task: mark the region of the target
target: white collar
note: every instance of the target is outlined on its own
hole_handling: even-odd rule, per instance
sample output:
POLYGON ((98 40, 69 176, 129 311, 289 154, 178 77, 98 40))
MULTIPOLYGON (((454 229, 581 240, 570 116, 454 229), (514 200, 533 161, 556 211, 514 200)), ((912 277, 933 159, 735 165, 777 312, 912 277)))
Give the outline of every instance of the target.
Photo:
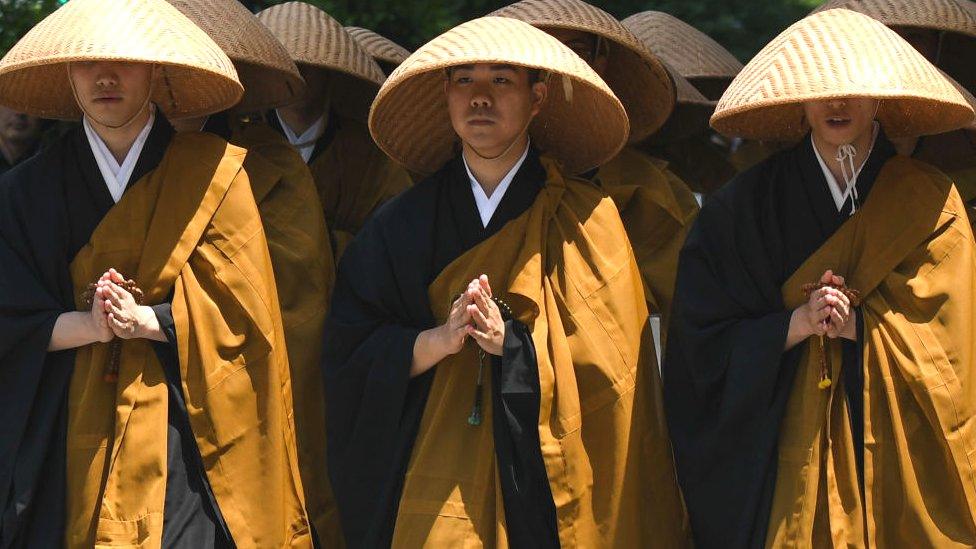
MULTIPOLYGON (((815 145, 811 133, 810 140, 810 144, 821 167, 829 189, 838 212, 842 210, 847 202, 849 196, 855 191, 856 181, 861 171, 866 163, 866 161, 856 170, 852 178, 852 183, 842 192, 839 184, 815 145)), ((872 152, 879 132, 880 126, 877 122, 873 122, 873 136, 865 158, 869 158, 872 152)))
POLYGON ((83 126, 92 152, 105 183, 113 199, 116 203, 121 199, 147 140, 155 120, 155 107, 151 106, 149 119, 130 147, 123 161, 120 165, 103 140, 93 128, 87 116, 83 117, 83 126))
POLYGON ((527 157, 529 150, 529 143, 527 142, 525 149, 519 159, 502 179, 489 198, 480 183, 476 179, 469 167, 463 153, 462 154, 462 159, 470 181, 471 187, 480 216, 483 227, 487 227, 493 215, 518 171, 527 157))
POLYGON ((301 135, 297 135, 284 120, 281 116, 279 111, 276 108, 275 112, 286 138, 290 144, 298 149, 304 161, 308 163, 314 150, 317 141, 325 131, 327 122, 326 113, 321 116, 308 128, 301 135))

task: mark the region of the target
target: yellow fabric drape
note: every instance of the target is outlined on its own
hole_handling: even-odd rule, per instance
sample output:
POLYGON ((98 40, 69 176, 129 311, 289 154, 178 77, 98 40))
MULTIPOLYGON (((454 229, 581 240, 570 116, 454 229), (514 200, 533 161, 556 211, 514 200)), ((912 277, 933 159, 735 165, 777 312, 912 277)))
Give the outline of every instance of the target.
POLYGON ((308 515, 322 544, 330 548, 342 547, 343 541, 337 511, 326 468, 325 401, 320 362, 323 328, 335 279, 335 265, 322 209, 310 171, 299 154, 272 128, 261 122, 253 121, 235 126, 230 142, 248 150, 243 164, 255 197, 267 240, 277 288, 291 375, 299 462, 308 515))
POLYGON ((662 315, 662 339, 666 336, 677 271, 678 255, 699 208, 694 195, 685 183, 667 168, 667 162, 650 157, 632 147, 626 147, 616 157, 600 168, 594 178, 595 182, 614 200, 634 252, 644 285, 644 292, 650 313, 662 315))
POLYGON ((345 117, 333 116, 328 123, 337 125, 336 133, 331 144, 309 164, 319 194, 332 240, 332 247, 337 263, 343 252, 373 211, 382 204, 413 184, 406 171, 386 156, 374 143, 367 127, 360 121, 345 117))
POLYGON ((845 276, 849 286, 862 292, 864 403, 864 499, 859 489, 846 399, 843 392, 839 343, 830 344, 833 386, 827 391, 818 391, 819 360, 817 339, 806 342, 780 433, 777 479, 766 547, 976 547, 976 474, 973 467, 976 451, 976 329, 976 246, 959 195, 949 179, 929 165, 898 156, 884 166, 864 207, 841 227, 783 286, 784 303, 792 309, 805 302, 802 284, 817 281, 827 268, 845 276))
MULTIPOLYGON (((497 294, 505 299, 530 330, 537 354, 541 392, 539 431, 542 452, 556 509, 560 542, 563 547, 685 547, 688 539, 683 505, 677 487, 662 408, 660 380, 653 364, 653 349, 640 276, 630 248, 619 244, 627 237, 612 201, 588 183, 563 178, 554 162, 543 159, 549 179, 532 207, 493 236, 463 255, 444 270, 428 290, 435 317, 443 323, 452 300, 477 274, 488 273, 497 294)), ((393 547, 507 547, 503 506, 493 447, 490 373, 486 378, 483 425, 472 427, 467 422, 477 375, 477 352, 469 340, 463 351, 438 364, 406 475, 394 535, 393 547)))
MULTIPOLYGON (((266 240, 246 173, 242 169, 245 151, 209 134, 175 135, 160 165, 123 196, 119 203, 109 211, 70 267, 80 310, 85 287, 111 266, 134 279, 145 292, 146 304, 162 303, 171 292, 182 382, 190 424, 218 505, 238 547, 311 547, 298 467, 294 428, 289 413, 292 407, 291 384, 273 273, 266 240)), ((79 348, 69 395, 67 469, 67 544, 71 547, 159 547, 162 533, 166 478, 167 388, 161 366, 148 340, 123 342, 118 383, 103 381, 109 345, 99 344, 79 348)))

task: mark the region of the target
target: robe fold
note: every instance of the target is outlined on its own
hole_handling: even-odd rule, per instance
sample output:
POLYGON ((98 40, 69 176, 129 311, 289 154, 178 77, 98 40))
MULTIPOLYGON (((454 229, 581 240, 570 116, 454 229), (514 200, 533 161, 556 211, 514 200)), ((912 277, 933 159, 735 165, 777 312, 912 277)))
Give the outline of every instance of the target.
MULTIPOLYGON (((38 156, 12 172, 0 186, 0 255, 6 268, 0 272, 0 320, 6 328, 0 349, 3 377, 2 388, 7 391, 1 401, 11 406, 0 438, 5 457, 0 475, 3 479, 3 519, 0 523, 0 546, 64 546, 66 401, 71 367, 52 367, 74 364, 75 351, 46 352, 56 316, 76 308, 68 264, 107 213, 115 206, 80 124, 67 129, 38 156)), ((165 301, 152 308, 171 342, 152 344, 167 375, 170 400, 166 438, 168 482, 166 486, 164 544, 190 540, 197 547, 218 546, 229 539, 201 465, 198 452, 185 416, 185 406, 181 394, 170 303, 165 301)), ((173 135, 168 123, 158 115, 125 190, 136 188, 143 176, 158 167, 173 135)))
MULTIPOLYGON (((310 171, 298 153, 271 127, 261 122, 251 121, 230 125, 220 133, 228 133, 230 142, 247 150, 244 165, 258 207, 268 244, 281 312, 291 374, 298 451, 306 508, 318 539, 323 547, 336 548, 343 542, 326 466, 325 401, 320 364, 323 328, 335 277, 335 264, 323 212, 310 171)), ((217 127, 212 129, 210 121, 204 131, 219 130, 220 117, 210 117, 217 127)))
POLYGON ((12 270, 4 270, 4 323, 12 310, 47 318, 29 327, 36 335, 21 338, 14 352, 32 353, 24 365, 43 378, 52 362, 63 366, 61 391, 38 396, 63 401, 67 389, 66 447, 59 468, 65 472, 66 541, 68 547, 116 545, 158 547, 162 542, 170 508, 169 474, 173 456, 167 429, 171 410, 169 371, 158 345, 141 339, 122 342, 118 383, 104 382, 109 344, 89 345, 70 352, 45 353, 54 319, 64 310, 86 310, 81 293, 110 266, 135 279, 150 306, 170 302, 175 349, 178 370, 186 421, 192 430, 189 449, 197 451, 223 519, 238 547, 310 545, 308 522, 304 512, 290 411, 290 381, 267 246, 247 177, 241 169, 245 152, 209 135, 176 136, 167 147, 149 147, 157 133, 155 126, 134 174, 147 173, 131 184, 118 204, 112 206, 103 182, 86 177, 80 182, 66 180, 71 169, 93 170, 94 162, 80 131, 26 166, 30 170, 52 172, 50 177, 16 179, 16 170, 3 184, 2 209, 34 211, 38 216, 4 218, 2 254, 12 270), (29 293, 9 294, 8 279, 24 284, 34 281, 29 293), (28 236, 25 243, 16 241, 17 230, 28 236), (153 169, 139 171, 146 162, 153 169))
POLYGON ((660 389, 640 275, 614 202, 586 182, 563 178, 557 165, 532 153, 521 167, 486 231, 467 239, 465 227, 480 221, 460 158, 382 208, 350 246, 340 265, 336 295, 327 325, 324 365, 329 409, 329 465, 349 546, 542 546, 686 546, 685 522, 661 410, 660 389), (483 273, 489 275, 493 290, 513 308, 516 319, 506 324, 505 353, 486 367, 482 425, 469 425, 478 369, 478 354, 472 342, 418 378, 408 378, 414 343, 419 332, 443 322, 451 303, 470 280, 483 273), (532 461, 541 461, 545 476, 542 486, 530 486, 537 505, 550 504, 553 516, 513 517, 521 523, 509 530, 513 508, 527 504, 523 487, 538 480, 532 461), (517 535, 528 524, 543 525, 552 520, 555 540, 540 535, 531 542, 517 535))
POLYGON ((669 170, 666 162, 653 158, 633 148, 626 147, 613 159, 599 168, 592 180, 614 200, 633 249, 644 284, 644 292, 650 314, 661 316, 662 335, 666 335, 677 269, 678 255, 699 208, 693 193, 684 182, 669 170))
MULTIPOLYGON (((350 242, 376 208, 413 184, 406 171, 391 160, 375 145, 365 123, 333 113, 329 113, 325 132, 318 140, 308 164, 317 188, 330 234, 332 247, 337 264, 350 242)), ((272 115, 269 119, 271 126, 280 130, 280 123, 277 116, 272 115)))
POLYGON ((681 254, 671 336, 664 366, 665 398, 680 482, 687 502, 696 544, 700 547, 954 546, 972 544, 973 474, 959 449, 972 445, 973 390, 966 381, 972 368, 973 240, 958 195, 947 178, 926 165, 897 156, 882 131, 857 181, 862 207, 849 219, 850 201, 838 213, 808 139, 747 171, 708 199, 681 254), (819 337, 783 352, 792 310, 806 301, 801 285, 817 281, 827 268, 845 277, 849 286, 862 292, 857 341, 829 341, 833 384, 828 391, 819 390, 819 337), (941 387, 914 365, 922 363, 945 377, 954 372, 957 382, 941 387))

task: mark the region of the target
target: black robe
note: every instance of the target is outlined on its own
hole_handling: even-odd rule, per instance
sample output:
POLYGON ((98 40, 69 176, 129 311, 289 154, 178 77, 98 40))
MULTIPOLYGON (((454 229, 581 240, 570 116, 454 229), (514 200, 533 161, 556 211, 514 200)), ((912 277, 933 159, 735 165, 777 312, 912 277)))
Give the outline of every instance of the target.
MULTIPOLYGON (((852 199, 838 212, 808 137, 791 149, 779 153, 739 175, 708 199, 690 232, 680 256, 668 349, 663 367, 665 408, 676 460, 678 476, 686 501, 697 548, 743 548, 764 546, 776 475, 777 440, 802 346, 783 352, 792 311, 786 310, 781 297, 781 286, 849 217, 852 199)), ((863 372, 859 362, 860 343, 843 340, 843 383, 852 413, 852 431, 863 468, 863 372)), ((860 203, 864 203, 884 163, 896 153, 882 131, 856 182, 860 203)))
MULTIPOLYGON (((75 351, 46 352, 56 320, 61 313, 76 310, 69 264, 114 204, 96 163, 83 128, 78 125, 34 157, 0 177, 0 272, 0 418, 0 534, 0 547, 54 547, 63 545, 65 522, 65 450, 67 426, 67 395, 75 359, 75 351)), ((175 346, 175 330, 169 303, 153 307, 169 342, 153 345, 167 376, 170 396, 167 447, 168 474, 164 514, 163 547, 187 547, 228 546, 230 537, 208 484, 186 411, 175 346)), ((174 132, 159 113, 130 178, 130 186, 157 167, 161 161, 174 132)))
MULTIPOLYGON (((420 332, 435 326, 428 297, 428 287, 446 266, 530 208, 544 184, 547 174, 533 149, 519 170, 486 228, 482 224, 461 157, 456 158, 434 175, 385 204, 370 219, 342 257, 325 332, 323 368, 328 414, 328 468, 347 544, 351 547, 388 547, 391 543, 404 477, 436 368, 410 380, 409 376, 415 340, 420 332)), ((508 320, 502 358, 493 358, 494 439, 510 544, 514 547, 558 547, 554 506, 538 438, 539 391, 538 368, 530 333, 520 322, 508 320)))

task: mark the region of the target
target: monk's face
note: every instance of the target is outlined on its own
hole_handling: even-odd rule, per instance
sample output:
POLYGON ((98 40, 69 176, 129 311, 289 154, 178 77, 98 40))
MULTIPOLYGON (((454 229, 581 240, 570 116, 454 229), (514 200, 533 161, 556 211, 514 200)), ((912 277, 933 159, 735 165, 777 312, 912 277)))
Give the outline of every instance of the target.
POLYGON ((15 111, 5 107, 0 106, 0 139, 8 142, 21 143, 29 143, 34 141, 39 138, 41 131, 41 119, 21 113, 15 111))
POLYGON ((463 141, 485 155, 499 154, 516 141, 539 111, 546 97, 546 84, 532 81, 532 75, 524 68, 507 65, 476 64, 456 67, 451 70, 445 86, 449 113, 454 130, 463 141))
POLYGON ((547 32, 565 45, 585 61, 602 77, 605 75, 608 60, 607 51, 601 47, 601 43, 598 39, 596 35, 583 31, 571 29, 547 29, 547 32))
POLYGON ((141 110, 148 108, 147 99, 151 90, 152 65, 140 63, 97 61, 99 62, 75 62, 70 64, 69 71, 77 98, 84 111, 97 123, 111 127, 117 127, 133 119, 141 110))
POLYGON ((870 135, 873 129, 873 123, 878 107, 878 100, 869 98, 843 98, 823 101, 815 101, 804 103, 804 109, 806 118, 815 137, 822 142, 837 147, 862 141, 866 135, 870 135))

